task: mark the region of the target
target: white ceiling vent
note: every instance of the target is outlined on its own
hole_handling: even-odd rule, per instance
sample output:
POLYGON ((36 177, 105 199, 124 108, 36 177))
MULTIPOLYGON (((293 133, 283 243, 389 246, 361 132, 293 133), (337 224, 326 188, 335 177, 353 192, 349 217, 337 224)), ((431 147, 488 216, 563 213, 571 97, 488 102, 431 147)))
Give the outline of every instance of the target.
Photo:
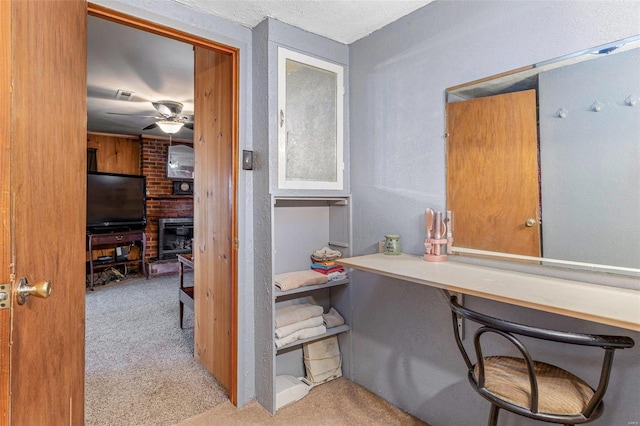
POLYGON ((126 101, 130 101, 133 99, 135 92, 133 91, 119 89, 116 93, 115 99, 126 101))

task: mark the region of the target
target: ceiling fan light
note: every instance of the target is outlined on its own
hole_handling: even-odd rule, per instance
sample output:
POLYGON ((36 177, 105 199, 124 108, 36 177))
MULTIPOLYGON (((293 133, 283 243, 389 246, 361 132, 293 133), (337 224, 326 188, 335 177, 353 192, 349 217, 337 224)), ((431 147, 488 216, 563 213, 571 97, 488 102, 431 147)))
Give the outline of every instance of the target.
POLYGON ((177 133, 182 127, 185 124, 181 122, 169 121, 158 121, 156 123, 161 130, 166 133, 171 134, 177 133))

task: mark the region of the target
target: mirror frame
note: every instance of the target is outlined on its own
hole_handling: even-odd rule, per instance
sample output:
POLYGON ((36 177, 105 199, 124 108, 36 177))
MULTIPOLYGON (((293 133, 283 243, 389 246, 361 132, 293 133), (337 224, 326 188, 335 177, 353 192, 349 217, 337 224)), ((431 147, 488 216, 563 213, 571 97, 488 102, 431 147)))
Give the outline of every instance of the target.
MULTIPOLYGON (((588 60, 597 58, 597 55, 608 54, 614 51, 619 52, 640 48, 640 34, 609 43, 516 69, 447 88, 445 92, 445 103, 449 102, 451 96, 462 98, 459 94, 466 90, 480 89, 489 82, 499 87, 503 84, 503 89, 493 89, 492 93, 482 94, 474 97, 476 98, 519 90, 524 90, 531 87, 524 87, 513 90, 505 90, 512 83, 517 75, 519 81, 534 78, 542 72, 563 66, 569 65, 588 60)), ((468 255, 476 257, 482 257, 500 260, 511 260, 537 263, 541 265, 559 266, 595 272, 609 272, 640 277, 640 268, 633 268, 620 266, 591 263, 552 258, 527 256, 454 246, 451 251, 452 254, 468 255)))

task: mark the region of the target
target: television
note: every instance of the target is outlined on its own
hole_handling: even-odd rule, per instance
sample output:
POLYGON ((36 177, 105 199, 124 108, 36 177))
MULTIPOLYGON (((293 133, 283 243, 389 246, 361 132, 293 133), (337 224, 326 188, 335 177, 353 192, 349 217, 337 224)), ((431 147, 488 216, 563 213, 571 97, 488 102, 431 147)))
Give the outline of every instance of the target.
POLYGON ((93 172, 88 172, 87 177, 87 230, 92 233, 107 232, 116 232, 143 229, 146 225, 146 180, 145 176, 93 172))

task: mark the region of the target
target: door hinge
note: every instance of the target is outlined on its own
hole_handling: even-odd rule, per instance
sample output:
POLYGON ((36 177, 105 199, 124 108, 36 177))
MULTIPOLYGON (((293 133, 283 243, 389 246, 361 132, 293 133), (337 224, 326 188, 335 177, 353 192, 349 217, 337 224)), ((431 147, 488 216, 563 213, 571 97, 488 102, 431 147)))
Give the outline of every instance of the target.
POLYGON ((11 304, 11 296, 10 291, 11 285, 9 284, 0 284, 0 310, 10 308, 11 304))
POLYGON ((237 251, 239 248, 239 238, 235 237, 234 240, 234 247, 237 251))

